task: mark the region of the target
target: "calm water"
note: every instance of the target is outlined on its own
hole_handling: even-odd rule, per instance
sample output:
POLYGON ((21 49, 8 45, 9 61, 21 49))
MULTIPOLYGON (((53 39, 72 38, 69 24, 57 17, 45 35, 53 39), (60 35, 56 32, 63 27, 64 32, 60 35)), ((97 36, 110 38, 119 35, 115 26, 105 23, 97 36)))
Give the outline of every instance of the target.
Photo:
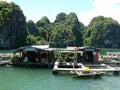
POLYGON ((66 75, 60 74, 56 75, 52 75, 51 70, 52 69, 46 69, 30 68, 12 67, 11 66, 9 67, 5 66, 7 67, 0 67, 0 90, 120 90, 120 76, 107 75, 103 76, 100 78, 89 78, 85 79, 81 78, 74 78, 70 75, 66 75))

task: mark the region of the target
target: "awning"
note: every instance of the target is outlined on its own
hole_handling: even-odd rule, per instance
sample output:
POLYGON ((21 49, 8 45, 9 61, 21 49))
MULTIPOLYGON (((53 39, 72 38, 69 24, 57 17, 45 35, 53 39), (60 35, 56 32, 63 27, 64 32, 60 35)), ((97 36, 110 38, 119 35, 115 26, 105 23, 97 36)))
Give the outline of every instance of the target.
POLYGON ((44 50, 49 49, 49 45, 35 45, 31 46, 26 46, 22 47, 12 50, 12 52, 18 52, 22 50, 29 51, 42 50, 44 50))

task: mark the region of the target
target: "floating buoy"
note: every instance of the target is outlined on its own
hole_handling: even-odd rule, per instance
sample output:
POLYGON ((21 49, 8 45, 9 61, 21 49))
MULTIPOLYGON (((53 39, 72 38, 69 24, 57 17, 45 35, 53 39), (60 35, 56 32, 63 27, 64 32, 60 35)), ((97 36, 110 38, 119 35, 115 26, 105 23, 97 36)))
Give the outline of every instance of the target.
POLYGON ((89 67, 85 67, 85 70, 88 71, 91 69, 89 67))

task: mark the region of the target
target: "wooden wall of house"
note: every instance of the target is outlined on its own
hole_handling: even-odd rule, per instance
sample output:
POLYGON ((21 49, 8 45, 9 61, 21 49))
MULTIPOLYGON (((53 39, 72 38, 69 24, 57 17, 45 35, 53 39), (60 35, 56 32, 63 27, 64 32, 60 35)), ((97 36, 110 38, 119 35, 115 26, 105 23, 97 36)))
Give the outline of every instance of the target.
POLYGON ((99 51, 97 50, 96 49, 94 57, 93 60, 94 58, 94 63, 97 64, 98 63, 99 55, 99 51))

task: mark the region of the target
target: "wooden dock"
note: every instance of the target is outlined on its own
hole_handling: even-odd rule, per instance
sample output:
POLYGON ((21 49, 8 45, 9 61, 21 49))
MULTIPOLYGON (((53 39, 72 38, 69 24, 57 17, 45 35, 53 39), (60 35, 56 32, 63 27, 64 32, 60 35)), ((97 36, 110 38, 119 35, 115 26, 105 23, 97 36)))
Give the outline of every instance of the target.
POLYGON ((60 68, 58 67, 59 63, 59 61, 56 61, 54 65, 53 72, 53 73, 62 72, 60 71, 64 72, 62 71, 66 72, 75 71, 73 70, 80 71, 89 71, 102 72, 114 72, 112 73, 116 72, 120 72, 120 68, 117 68, 109 66, 105 64, 101 64, 101 68, 97 69, 91 69, 93 68, 89 69, 86 69, 86 68, 83 64, 79 63, 77 64, 82 66, 80 67, 82 68, 74 68, 74 65, 73 68, 60 68))
POLYGON ((2 66, 7 65, 11 63, 10 60, 8 60, 4 61, 0 60, 0 66, 2 66))

